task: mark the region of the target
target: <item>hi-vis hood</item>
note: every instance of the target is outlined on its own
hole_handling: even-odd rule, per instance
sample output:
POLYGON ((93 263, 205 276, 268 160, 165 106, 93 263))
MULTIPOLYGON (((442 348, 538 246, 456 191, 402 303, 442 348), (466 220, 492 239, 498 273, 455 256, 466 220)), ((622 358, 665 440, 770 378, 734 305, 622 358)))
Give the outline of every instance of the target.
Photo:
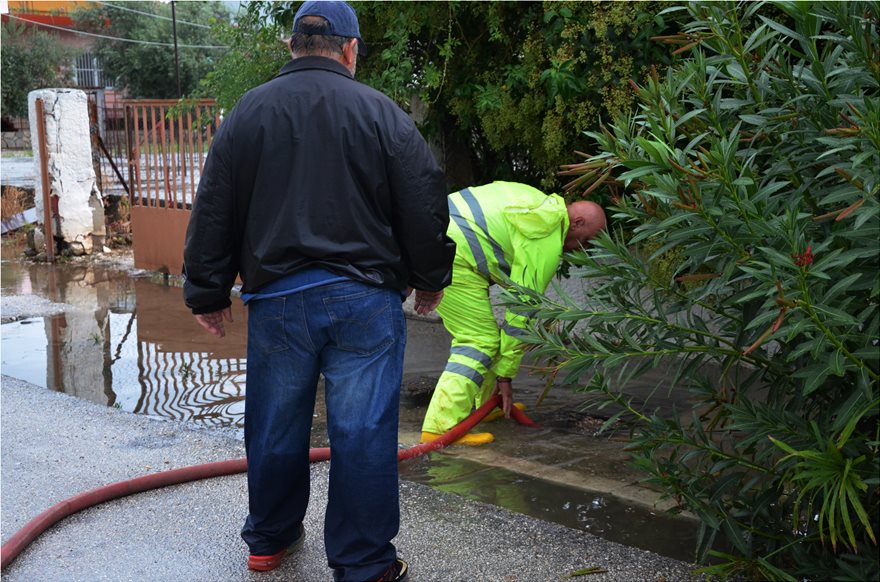
POLYGON ((555 194, 548 195, 536 205, 533 199, 529 200, 524 199, 520 201, 514 200, 503 208, 503 212, 507 221, 526 237, 530 239, 537 239, 546 237, 559 228, 561 222, 563 226, 562 233, 566 233, 569 225, 569 220, 565 203, 561 197, 555 194))

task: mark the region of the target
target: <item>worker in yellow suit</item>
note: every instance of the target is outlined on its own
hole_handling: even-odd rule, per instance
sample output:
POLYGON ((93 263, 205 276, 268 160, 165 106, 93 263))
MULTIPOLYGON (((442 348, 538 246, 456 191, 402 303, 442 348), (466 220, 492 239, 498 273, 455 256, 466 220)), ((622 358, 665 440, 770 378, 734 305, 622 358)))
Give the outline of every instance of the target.
MULTIPOLYGON (((545 290, 558 268, 562 252, 579 248, 605 227, 605 216, 601 207, 594 202, 578 201, 567 206, 561 197, 554 194, 548 195, 528 185, 508 182, 494 182, 485 186, 466 188, 448 196, 450 221, 447 233, 456 243, 452 283, 447 289, 437 310, 453 339, 447 365, 439 379, 423 423, 421 442, 434 440, 460 422, 498 390, 502 397, 504 415, 508 417, 512 406, 512 380, 518 372, 524 345, 517 338, 528 324, 527 317, 507 311, 503 325, 498 327, 490 300, 489 287, 494 283, 504 284, 508 279, 521 286, 541 292, 545 290)), ((455 443, 475 446, 492 442, 494 436, 487 432, 467 434, 455 443)))

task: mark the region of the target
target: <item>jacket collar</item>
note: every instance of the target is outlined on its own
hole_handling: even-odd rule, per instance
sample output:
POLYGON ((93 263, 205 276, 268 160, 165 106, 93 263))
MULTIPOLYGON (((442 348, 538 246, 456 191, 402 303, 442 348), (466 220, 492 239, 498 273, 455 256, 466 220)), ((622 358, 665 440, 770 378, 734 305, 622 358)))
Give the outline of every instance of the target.
POLYGON ((332 58, 320 56, 306 56, 293 59, 283 66, 281 70, 277 76, 280 76, 305 70, 323 70, 339 74, 349 78, 353 79, 351 72, 343 65, 332 58))

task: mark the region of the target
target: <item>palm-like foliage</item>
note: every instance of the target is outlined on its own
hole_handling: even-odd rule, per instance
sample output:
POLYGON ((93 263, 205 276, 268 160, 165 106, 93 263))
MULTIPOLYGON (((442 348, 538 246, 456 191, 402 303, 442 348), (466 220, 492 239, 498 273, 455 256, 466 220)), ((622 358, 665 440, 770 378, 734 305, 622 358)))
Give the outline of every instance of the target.
POLYGON ((559 291, 559 300, 519 289, 508 298, 537 321, 530 341, 557 381, 580 386, 615 416, 632 421, 634 458, 652 482, 703 521, 698 558, 705 559, 721 533, 728 547, 708 572, 765 579, 876 579, 878 575, 878 386, 880 357, 878 175, 880 164, 880 54, 877 3, 696 3, 687 8, 692 21, 679 36, 659 38, 685 57, 665 74, 636 87, 641 110, 594 133, 598 153, 565 170, 587 176, 571 185, 588 190, 600 180, 622 192, 613 213, 615 227, 595 241, 592 249, 568 257, 588 289, 581 303, 559 291), (688 392, 692 409, 665 416, 626 396, 627 384, 659 364, 672 364, 667 389, 688 392))

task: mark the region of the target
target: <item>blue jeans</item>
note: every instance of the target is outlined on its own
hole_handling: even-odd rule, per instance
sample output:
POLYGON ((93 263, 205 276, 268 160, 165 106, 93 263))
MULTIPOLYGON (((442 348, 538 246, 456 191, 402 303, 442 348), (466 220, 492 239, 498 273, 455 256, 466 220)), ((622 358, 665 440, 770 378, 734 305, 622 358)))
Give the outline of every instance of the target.
POLYGON ((391 541, 399 530, 399 505, 397 447, 400 390, 406 331, 399 292, 346 280, 274 298, 251 301, 249 308, 245 441, 248 463, 249 514, 241 534, 253 555, 271 555, 291 544, 305 515, 309 497, 310 474, 308 457, 312 422, 319 373, 324 374, 331 461, 324 536, 328 562, 338 580, 367 580, 379 578, 396 558, 396 550, 391 541))

